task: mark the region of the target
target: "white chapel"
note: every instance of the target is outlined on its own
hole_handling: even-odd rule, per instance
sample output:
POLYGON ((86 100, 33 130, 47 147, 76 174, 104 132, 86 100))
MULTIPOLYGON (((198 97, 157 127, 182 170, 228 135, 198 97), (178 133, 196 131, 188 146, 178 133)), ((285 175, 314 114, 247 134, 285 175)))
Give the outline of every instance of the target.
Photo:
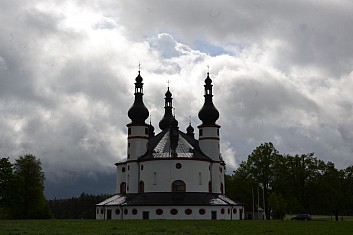
POLYGON ((127 113, 131 121, 127 126, 127 158, 116 163, 116 195, 96 205, 96 219, 114 219, 118 220, 133 219, 172 219, 195 220, 240 220, 244 218, 244 205, 233 201, 226 196, 224 183, 225 165, 220 153, 220 127, 216 122, 219 117, 219 113, 212 101, 212 81, 207 73, 204 87, 205 91, 204 95, 205 99, 203 107, 199 111, 198 116, 202 123, 198 126, 199 132, 199 138, 195 138, 194 129, 190 123, 185 133, 178 128, 178 122, 172 114, 172 94, 168 87, 165 97, 164 115, 159 124, 161 132, 155 135, 154 128, 151 124, 146 124, 146 120, 149 116, 149 112, 143 102, 143 80, 139 70, 135 85, 135 101, 127 113))

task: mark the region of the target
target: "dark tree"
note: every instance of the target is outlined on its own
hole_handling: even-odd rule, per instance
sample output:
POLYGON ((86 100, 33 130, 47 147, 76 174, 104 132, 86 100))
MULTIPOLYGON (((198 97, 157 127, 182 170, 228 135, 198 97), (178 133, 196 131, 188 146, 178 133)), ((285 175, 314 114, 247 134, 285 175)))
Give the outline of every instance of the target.
POLYGON ((18 185, 17 185, 19 189, 18 193, 20 198, 17 203, 16 213, 15 217, 25 219, 50 218, 50 211, 44 196, 44 182, 45 178, 44 173, 42 170, 40 159, 39 161, 34 155, 29 154, 21 156, 17 159, 14 165, 14 174, 18 181, 18 185))
POLYGON ((9 218, 9 214, 11 206, 11 186, 13 179, 13 174, 12 165, 8 158, 1 158, 0 161, 0 219, 4 219, 9 218))
POLYGON ((271 215, 273 219, 282 219, 285 217, 286 213, 286 201, 281 194, 278 194, 274 192, 272 192, 269 197, 269 202, 271 206, 271 215))
POLYGON ((266 218, 268 219, 270 218, 269 201, 268 202, 269 197, 269 193, 272 188, 274 182, 275 176, 273 171, 275 163, 275 159, 279 154, 272 143, 264 143, 259 146, 250 154, 246 163, 246 168, 251 178, 262 187, 264 197, 264 201, 263 203, 265 211, 266 218))
POLYGON ((346 214, 353 215, 353 165, 352 165, 341 171, 342 175, 342 191, 343 195, 342 200, 340 204, 342 209, 342 212, 346 214))

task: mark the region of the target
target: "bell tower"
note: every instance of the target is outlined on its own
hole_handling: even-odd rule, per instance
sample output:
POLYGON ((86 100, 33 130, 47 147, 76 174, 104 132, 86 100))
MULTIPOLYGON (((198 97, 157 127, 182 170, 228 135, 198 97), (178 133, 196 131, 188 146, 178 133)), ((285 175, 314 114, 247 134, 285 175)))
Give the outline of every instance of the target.
POLYGON ((138 75, 135 80, 135 94, 134 92, 135 99, 133 104, 129 110, 128 115, 131 120, 131 123, 127 124, 128 130, 127 162, 126 187, 126 193, 138 193, 139 175, 139 166, 137 162, 138 158, 147 152, 147 145, 149 137, 150 125, 146 124, 145 121, 149 116, 149 112, 143 102, 143 79, 140 74, 140 71, 138 71, 138 75))
POLYGON ((219 113, 217 109, 214 105, 212 99, 213 96, 212 91, 212 87, 213 87, 211 78, 209 77, 209 73, 207 73, 204 86, 205 90, 204 96, 205 98, 204 104, 198 114, 199 119, 202 121, 202 124, 198 126, 199 132, 199 145, 202 152, 212 159, 213 162, 211 166, 210 173, 211 178, 210 185, 213 193, 220 193, 224 194, 224 163, 221 157, 220 152, 220 126, 215 123, 219 117, 219 113))

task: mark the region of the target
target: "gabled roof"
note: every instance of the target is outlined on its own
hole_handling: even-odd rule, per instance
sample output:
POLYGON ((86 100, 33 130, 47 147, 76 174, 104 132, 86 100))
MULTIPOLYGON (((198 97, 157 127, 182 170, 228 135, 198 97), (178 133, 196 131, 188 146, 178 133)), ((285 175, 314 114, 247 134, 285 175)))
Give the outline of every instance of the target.
POLYGON ((142 193, 136 194, 116 195, 96 205, 99 206, 111 206, 122 205, 131 206, 129 205, 142 206, 181 206, 185 205, 192 206, 211 206, 244 205, 230 199, 226 196, 221 194, 207 193, 202 193, 192 192, 188 193, 178 192, 160 192, 156 193, 142 193))
POLYGON ((170 144, 170 128, 164 130, 156 136, 151 138, 148 143, 148 148, 146 154, 142 155, 138 160, 154 159, 167 158, 195 158, 210 161, 212 160, 202 152, 198 144, 198 141, 192 137, 178 130, 179 137, 178 138, 178 142, 177 146, 175 150, 176 155, 172 153, 170 144))

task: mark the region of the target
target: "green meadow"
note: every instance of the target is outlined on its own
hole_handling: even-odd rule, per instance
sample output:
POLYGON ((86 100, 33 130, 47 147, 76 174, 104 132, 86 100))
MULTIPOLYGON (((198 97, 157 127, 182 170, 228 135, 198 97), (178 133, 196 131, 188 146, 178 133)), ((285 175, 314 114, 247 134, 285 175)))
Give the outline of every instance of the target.
POLYGON ((289 221, 291 220, 278 221, 274 220, 270 221, 190 221, 166 220, 116 221, 78 220, 0 220, 0 234, 57 234, 93 234, 98 235, 105 234, 109 235, 120 234, 214 234, 247 234, 298 234, 302 235, 309 234, 353 234, 353 218, 346 218, 342 221, 331 221, 329 217, 321 218, 316 216, 313 221, 306 222, 302 221, 289 221))

